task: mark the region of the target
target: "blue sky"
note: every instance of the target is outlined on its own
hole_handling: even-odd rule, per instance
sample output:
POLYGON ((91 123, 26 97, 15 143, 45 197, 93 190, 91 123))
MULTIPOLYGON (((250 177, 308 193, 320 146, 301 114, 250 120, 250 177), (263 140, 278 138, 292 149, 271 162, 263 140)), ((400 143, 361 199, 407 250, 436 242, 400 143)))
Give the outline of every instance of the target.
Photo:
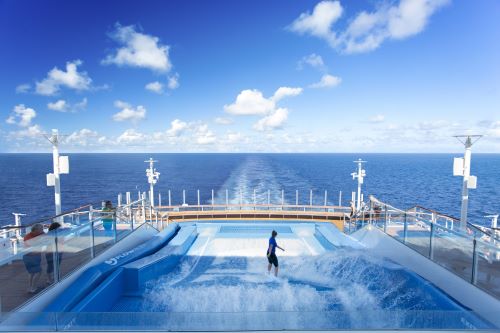
POLYGON ((11 1, 0 0, 0 42, 3 47, 0 56, 0 152, 48 152, 50 147, 41 135, 56 127, 66 135, 62 150, 73 152, 455 152, 463 149, 451 135, 468 133, 486 135, 474 148, 477 152, 500 152, 500 3, 494 0, 476 1, 428 0, 371 1, 11 1))

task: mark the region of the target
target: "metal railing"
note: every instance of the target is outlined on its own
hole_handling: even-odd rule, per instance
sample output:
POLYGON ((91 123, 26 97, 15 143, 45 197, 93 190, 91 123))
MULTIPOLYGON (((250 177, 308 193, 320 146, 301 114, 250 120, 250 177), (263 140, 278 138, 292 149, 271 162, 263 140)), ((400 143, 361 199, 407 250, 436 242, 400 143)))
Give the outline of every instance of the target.
POLYGON ((358 228, 369 223, 380 229, 385 233, 469 282, 500 299, 500 241, 492 235, 488 234, 473 226, 468 226, 464 233, 457 227, 458 219, 418 206, 408 210, 402 210, 380 201, 370 195, 370 202, 361 213, 353 218, 353 222, 358 228))
MULTIPOLYGON (((154 222, 146 219, 149 204, 144 198, 112 210, 95 209, 90 205, 46 219, 36 222, 46 227, 53 222, 61 223, 61 227, 42 233, 37 236, 25 241, 16 239, 18 235, 14 235, 16 250, 9 253, 3 253, 3 257, 0 263, 0 311, 11 311, 31 298, 46 287, 56 283, 82 266, 144 224, 154 222)), ((20 228, 4 227, 5 232, 14 233, 18 230, 27 231, 32 225, 20 228)))

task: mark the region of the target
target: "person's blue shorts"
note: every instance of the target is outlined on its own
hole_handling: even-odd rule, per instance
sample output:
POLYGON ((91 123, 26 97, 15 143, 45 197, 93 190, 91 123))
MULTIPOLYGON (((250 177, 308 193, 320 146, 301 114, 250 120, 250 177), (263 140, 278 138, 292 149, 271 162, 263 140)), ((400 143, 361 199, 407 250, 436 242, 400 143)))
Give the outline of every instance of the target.
POLYGON ((41 253, 28 253, 23 256, 23 261, 27 270, 30 274, 40 273, 41 271, 41 253))

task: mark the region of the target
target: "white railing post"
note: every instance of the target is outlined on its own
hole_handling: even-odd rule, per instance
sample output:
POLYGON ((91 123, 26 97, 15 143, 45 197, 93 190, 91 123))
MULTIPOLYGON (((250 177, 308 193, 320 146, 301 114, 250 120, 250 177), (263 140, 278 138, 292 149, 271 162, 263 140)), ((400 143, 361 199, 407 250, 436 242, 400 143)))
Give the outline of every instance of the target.
POLYGON ((161 206, 162 204, 161 192, 159 192, 158 195, 158 206, 161 206))
POLYGON ((339 191, 339 206, 342 206, 342 191, 339 191))
POLYGON ((200 206, 200 191, 198 188, 197 193, 197 205, 200 206))
POLYGON ((211 200, 212 206, 215 204, 214 199, 214 191, 212 188, 211 193, 211 200))
POLYGON ((299 202, 299 192, 297 188, 296 193, 296 206, 298 206, 299 202))
POLYGON ((172 206, 171 199, 171 191, 169 188, 168 193, 168 206, 172 206))
POLYGON ((182 194, 183 192, 183 201, 182 205, 185 206, 186 204, 186 193, 184 189, 183 190, 182 194))
POLYGON ((310 193, 310 206, 314 205, 313 204, 313 191, 311 188, 310 193))
POLYGON ((325 190, 324 197, 324 206, 327 206, 327 190, 325 190))
POLYGON ((122 204, 122 195, 123 194, 119 193, 117 199, 117 205, 119 208, 122 204))

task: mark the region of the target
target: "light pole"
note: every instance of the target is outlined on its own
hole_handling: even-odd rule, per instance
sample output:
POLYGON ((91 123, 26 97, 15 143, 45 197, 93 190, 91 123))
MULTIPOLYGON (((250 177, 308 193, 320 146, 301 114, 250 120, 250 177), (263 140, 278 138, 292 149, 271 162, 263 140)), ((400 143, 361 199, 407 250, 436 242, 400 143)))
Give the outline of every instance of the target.
POLYGON ((155 170, 157 169, 154 169, 154 162, 158 162, 150 158, 150 159, 143 162, 148 163, 149 163, 149 167, 146 171, 146 175, 148 179, 148 183, 150 184, 150 189, 149 193, 150 197, 150 205, 154 207, 154 186, 157 182, 159 178, 160 174, 160 173, 155 170))
POLYGON ((361 204, 361 185, 363 184, 364 178, 366 175, 366 171, 362 168, 362 164, 367 162, 360 159, 356 160, 358 161, 354 161, 354 163, 357 163, 358 168, 358 172, 351 173, 352 178, 354 179, 352 180, 357 179, 358 184, 357 191, 356 210, 359 211, 361 204))
POLYGON ((482 137, 481 135, 462 135, 460 136, 455 136, 465 147, 464 158, 454 158, 453 171, 453 176, 462 176, 463 178, 461 205, 460 226, 460 231, 465 231, 467 224, 468 198, 468 189, 476 189, 477 185, 477 176, 470 176, 471 154, 471 148, 474 143, 482 137))
POLYGON ((53 173, 47 174, 47 186, 54 186, 55 211, 56 215, 61 214, 61 201, 60 178, 60 174, 69 174, 69 160, 68 156, 59 156, 59 151, 58 147, 61 139, 57 129, 53 129, 51 136, 45 136, 52 145, 53 151, 53 173))

